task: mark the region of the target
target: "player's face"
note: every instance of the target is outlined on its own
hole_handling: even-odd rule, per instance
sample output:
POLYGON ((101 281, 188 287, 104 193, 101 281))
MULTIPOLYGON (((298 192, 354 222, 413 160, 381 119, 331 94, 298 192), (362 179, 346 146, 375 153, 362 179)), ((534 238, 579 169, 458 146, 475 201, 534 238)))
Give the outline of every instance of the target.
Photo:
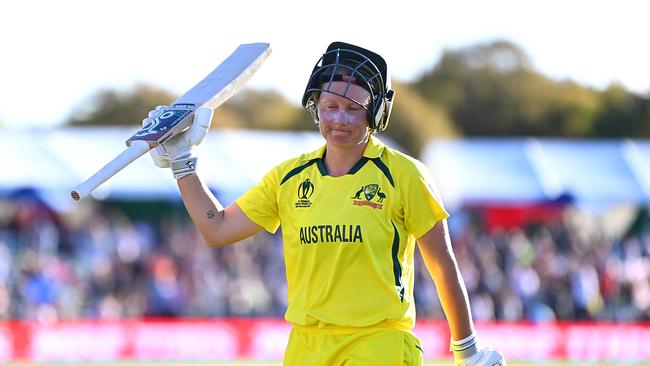
POLYGON ((370 93, 360 86, 342 81, 331 82, 329 89, 333 93, 326 92, 322 92, 318 101, 317 107, 319 119, 319 128, 328 145, 343 148, 353 148, 363 144, 367 141, 370 131, 368 127, 367 112, 362 106, 351 100, 352 99, 363 102, 368 106, 370 99, 370 93), (351 99, 340 96, 332 93, 343 94, 351 99))

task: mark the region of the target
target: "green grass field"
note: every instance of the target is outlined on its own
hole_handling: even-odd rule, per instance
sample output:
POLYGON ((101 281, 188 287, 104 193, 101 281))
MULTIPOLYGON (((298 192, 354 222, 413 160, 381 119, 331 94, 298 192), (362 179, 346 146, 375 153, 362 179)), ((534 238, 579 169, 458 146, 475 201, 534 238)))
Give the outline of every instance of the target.
MULTIPOLYGON (((214 362, 131 362, 103 363, 80 363, 76 362, 72 363, 9 363, 8 366, 83 366, 87 365, 116 366, 204 366, 208 365, 221 366, 282 366, 282 364, 277 362, 261 362, 239 361, 237 362, 228 362, 224 363, 214 362)), ((650 362, 636 363, 601 363, 579 362, 569 362, 565 361, 561 362, 542 361, 538 362, 514 362, 508 362, 509 366, 604 366, 650 366, 650 362)), ((424 366, 454 366, 450 359, 445 361, 425 362, 424 366)))

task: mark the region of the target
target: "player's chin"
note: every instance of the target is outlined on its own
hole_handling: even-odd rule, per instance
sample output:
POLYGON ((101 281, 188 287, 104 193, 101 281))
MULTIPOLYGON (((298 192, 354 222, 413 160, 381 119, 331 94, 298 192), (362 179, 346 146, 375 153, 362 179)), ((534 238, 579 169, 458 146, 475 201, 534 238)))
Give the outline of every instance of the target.
POLYGON ((327 137, 334 138, 351 138, 354 132, 348 129, 334 128, 325 128, 323 131, 325 136, 327 137))
POLYGON ((351 134, 349 133, 333 132, 326 134, 325 138, 329 145, 340 146, 350 145, 351 143, 351 134))

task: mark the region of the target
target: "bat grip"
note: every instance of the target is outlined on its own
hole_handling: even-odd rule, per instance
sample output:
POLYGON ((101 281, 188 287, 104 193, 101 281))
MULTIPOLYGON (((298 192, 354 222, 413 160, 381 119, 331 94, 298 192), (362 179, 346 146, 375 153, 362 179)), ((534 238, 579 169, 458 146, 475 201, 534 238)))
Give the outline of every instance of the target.
POLYGON ((150 146, 148 142, 144 141, 136 140, 131 142, 130 146, 94 174, 89 178, 75 187, 71 192, 72 197, 76 202, 85 197, 95 189, 125 167, 150 150, 150 146))

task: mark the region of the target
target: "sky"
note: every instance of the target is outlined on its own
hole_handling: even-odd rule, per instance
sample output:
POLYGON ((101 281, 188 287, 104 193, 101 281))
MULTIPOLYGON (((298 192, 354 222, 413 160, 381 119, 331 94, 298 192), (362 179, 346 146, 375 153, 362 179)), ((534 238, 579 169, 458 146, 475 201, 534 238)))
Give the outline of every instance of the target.
POLYGON ((89 97, 104 87, 127 91, 138 82, 147 83, 180 95, 209 73, 241 43, 266 42, 271 44, 272 54, 247 86, 259 90, 276 90, 298 106, 311 68, 332 41, 344 41, 362 46, 385 56, 393 80, 409 82, 434 66, 444 51, 467 47, 500 39, 514 42, 527 53, 537 71, 556 80, 570 79, 583 85, 603 89, 616 81, 636 93, 650 94, 650 51, 647 40, 650 2, 640 0, 593 1, 573 0, 524 1, 520 0, 393 1, 383 0, 361 1, 347 0, 312 1, 254 0, 210 1, 204 0, 96 0, 23 0, 0 2, 0 125, 10 128, 56 128, 89 101, 89 97))

